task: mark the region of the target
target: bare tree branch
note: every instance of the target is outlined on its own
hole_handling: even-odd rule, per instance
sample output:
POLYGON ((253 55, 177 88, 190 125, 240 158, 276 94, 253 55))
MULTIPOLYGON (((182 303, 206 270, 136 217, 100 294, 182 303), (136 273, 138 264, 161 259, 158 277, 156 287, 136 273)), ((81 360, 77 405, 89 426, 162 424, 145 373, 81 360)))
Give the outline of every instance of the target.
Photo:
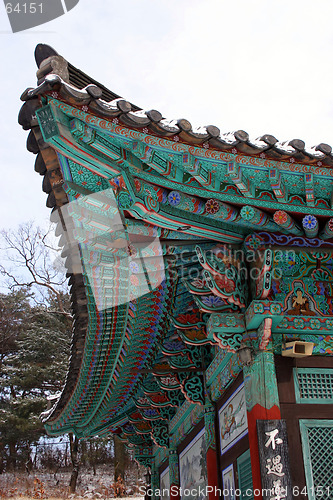
POLYGON ((54 264, 59 256, 60 249, 56 245, 54 233, 51 225, 45 231, 31 222, 28 222, 20 225, 17 231, 11 231, 1 230, 0 237, 1 244, 0 249, 4 255, 5 264, 0 265, 0 274, 5 278, 8 288, 12 290, 19 287, 34 288, 35 292, 43 297, 44 304, 46 297, 42 290, 46 291, 58 305, 58 312, 72 321, 72 316, 66 309, 64 302, 64 297, 67 292, 67 285, 63 270, 61 270, 54 264))

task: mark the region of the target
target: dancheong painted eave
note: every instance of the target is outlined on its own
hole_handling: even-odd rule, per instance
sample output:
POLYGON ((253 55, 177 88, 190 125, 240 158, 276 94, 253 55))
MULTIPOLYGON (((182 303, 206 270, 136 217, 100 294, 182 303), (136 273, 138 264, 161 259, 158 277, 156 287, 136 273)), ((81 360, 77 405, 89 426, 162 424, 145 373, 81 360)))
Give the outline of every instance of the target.
MULTIPOLYGON (((185 399, 198 404, 205 404, 199 374, 211 364, 217 345, 221 348, 221 359, 230 377, 235 378, 242 369, 235 354, 247 329, 256 329, 267 315, 272 316, 272 332, 284 334, 294 319, 290 314, 285 318, 281 291, 275 286, 276 301, 271 299, 271 272, 277 264, 276 248, 295 247, 311 273, 313 262, 302 249, 330 249, 333 245, 332 197, 333 175, 331 147, 323 144, 308 149, 300 139, 281 144, 270 134, 251 141, 245 131, 223 134, 213 125, 194 130, 186 119, 168 121, 156 110, 144 111, 115 94, 77 69, 45 44, 36 47, 37 87, 26 89, 21 98, 24 102, 19 115, 19 124, 29 131, 27 149, 36 155, 35 170, 43 176, 43 186, 66 260, 75 320, 70 364, 65 387, 55 406, 44 416, 46 428, 51 435, 72 431, 81 437, 115 431, 134 446, 166 445, 165 426, 185 399), (263 253, 257 256, 260 279, 250 294, 241 260, 235 252, 242 248, 243 253, 255 250, 263 253), (141 277, 148 269, 154 286, 143 295, 137 294, 141 277), (109 226, 116 206, 124 233, 116 238, 109 226), (146 242, 146 268, 141 268, 135 253, 146 242), (231 280, 225 273, 226 264, 237 271, 237 279, 231 280), (127 257, 130 261, 128 268, 122 264, 127 257)), ((312 332, 330 331, 330 315, 302 324, 312 332)))

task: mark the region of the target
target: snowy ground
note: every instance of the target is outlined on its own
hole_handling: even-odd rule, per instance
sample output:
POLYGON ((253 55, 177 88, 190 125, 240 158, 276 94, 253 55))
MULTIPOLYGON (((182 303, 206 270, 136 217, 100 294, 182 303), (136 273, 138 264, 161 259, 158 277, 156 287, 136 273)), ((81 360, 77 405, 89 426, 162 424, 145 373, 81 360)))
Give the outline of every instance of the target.
MULTIPOLYGON (((21 500, 34 498, 36 499, 59 500, 63 499, 74 500, 84 499, 97 500, 108 500, 114 498, 113 477, 105 470, 97 470, 95 477, 90 470, 88 471, 82 471, 79 477, 75 495, 70 495, 68 489, 70 473, 64 472, 55 474, 38 472, 28 475, 24 473, 20 473, 12 474, 8 473, 0 474, 0 499, 19 499, 21 500)), ((127 488, 126 497, 123 497, 124 500, 143 500, 143 497, 138 494, 138 485, 143 484, 139 479, 138 483, 127 488)))

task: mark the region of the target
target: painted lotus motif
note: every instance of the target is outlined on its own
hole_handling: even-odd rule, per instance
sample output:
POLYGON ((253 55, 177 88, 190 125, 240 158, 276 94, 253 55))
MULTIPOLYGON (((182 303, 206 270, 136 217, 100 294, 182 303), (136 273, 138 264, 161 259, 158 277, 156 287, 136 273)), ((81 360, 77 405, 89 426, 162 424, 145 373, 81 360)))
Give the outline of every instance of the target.
POLYGON ((129 265, 131 272, 135 274, 139 272, 139 267, 137 263, 132 261, 129 265))
POLYGON ((195 287, 199 289, 207 288, 205 287, 207 286, 205 280, 201 279, 196 279, 192 281, 191 284, 195 287))
POLYGON ((231 280, 226 277, 227 276, 220 275, 216 275, 214 278, 216 283, 218 287, 228 293, 230 293, 234 291, 235 289, 235 283, 231 280))
POLYGON ((168 196, 168 200, 171 206, 175 206, 179 205, 180 201, 181 201, 181 197, 178 191, 172 191, 168 196))
POLYGON ((185 325, 188 324, 196 324, 199 320, 199 319, 196 314, 192 314, 188 313, 189 314, 182 314, 177 317, 177 322, 185 325))
POLYGON ((203 297, 202 300, 203 304, 207 306, 212 308, 215 307, 220 307, 224 305, 224 303, 219 297, 213 296, 206 296, 208 297, 203 297))
POLYGON ((206 202, 205 207, 206 214, 207 213, 213 215, 217 213, 219 211, 220 205, 218 201, 214 199, 210 199, 206 202))

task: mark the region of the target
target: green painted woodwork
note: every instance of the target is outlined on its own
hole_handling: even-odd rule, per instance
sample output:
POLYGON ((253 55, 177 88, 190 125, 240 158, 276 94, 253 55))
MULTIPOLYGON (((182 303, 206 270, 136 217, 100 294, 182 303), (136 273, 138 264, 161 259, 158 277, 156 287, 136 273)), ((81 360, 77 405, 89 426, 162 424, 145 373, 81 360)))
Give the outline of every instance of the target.
POLYGON ((43 136, 45 143, 53 137, 59 135, 59 129, 54 115, 50 106, 46 106, 46 107, 36 110, 36 114, 40 123, 43 136))
MULTIPOLYGON (((253 363, 249 366, 244 366, 243 370, 247 411, 250 412, 257 403, 263 408, 269 410, 275 406, 279 408, 279 400, 273 352, 269 349, 264 351, 256 351, 253 363)), ((271 348, 269 345, 267 349, 271 348)))
POLYGON ((309 368, 294 368, 293 371, 296 403, 321 404, 333 404, 333 369, 309 368))
POLYGON ((247 310, 245 316, 246 326, 248 330, 252 330, 257 329, 266 317, 272 318, 273 324, 273 328, 277 327, 283 319, 282 310, 283 312, 283 307, 281 303, 273 301, 263 300, 258 301, 252 301, 247 310))
POLYGON ((333 420, 312 420, 303 419, 299 420, 303 452, 304 464, 306 479, 307 493, 309 500, 328 499, 332 498, 333 444, 333 420))
POLYGON ((206 450, 211 449, 216 450, 215 426, 215 408, 211 401, 206 397, 205 406, 204 418, 205 430, 205 436, 206 450))
POLYGON ((205 372, 206 382, 207 387, 211 386, 214 381, 219 374, 224 371, 233 354, 224 350, 219 349, 216 355, 211 363, 205 372))
POLYGON ((226 362, 222 370, 220 370, 215 379, 214 379, 209 387, 210 395, 211 399, 215 402, 219 400, 223 395, 228 386, 232 383, 243 369, 242 365, 237 354, 232 354, 230 358, 226 362))
POLYGON ((144 446, 135 446, 134 458, 143 466, 148 468, 152 468, 154 462, 153 457, 153 451, 151 446, 146 446, 142 445, 144 446))
MULTIPOLYGON (((91 251, 89 247, 91 239, 85 247, 81 241, 81 249, 88 302, 87 306, 90 313, 90 325, 92 336, 88 336, 85 348, 85 356, 81 369, 80 381, 72 398, 71 404, 75 411, 69 407, 62 415, 61 420, 56 421, 51 424, 47 424, 48 432, 53 433, 63 432, 64 428, 73 430, 80 436, 99 432, 104 429, 99 423, 106 419, 112 421, 110 402, 113 399, 117 413, 121 406, 119 398, 123 398, 122 390, 117 388, 113 381, 114 375, 118 376, 120 367, 123 375, 119 381, 121 385, 125 383, 126 377, 131 376, 131 362, 124 365, 120 358, 127 351, 129 358, 133 360, 135 367, 136 354, 139 349, 139 336, 128 337, 129 330, 125 328, 128 323, 128 303, 117 309, 117 323, 114 323, 119 332, 113 342, 112 352, 109 345, 111 339, 110 334, 105 333, 99 342, 99 359, 92 379, 89 366, 93 352, 97 351, 93 333, 97 323, 96 308, 96 298, 90 286, 90 276, 92 272, 89 265, 91 251), (108 357, 112 360, 112 364, 105 365, 105 361, 108 357), (91 410, 87 411, 88 400, 93 397, 88 404, 91 410), (89 374, 91 381, 87 383, 87 374, 89 374), (82 402, 82 390, 86 394, 82 402), (97 384, 98 390, 94 390, 97 384)), ((104 221, 100 214, 101 207, 96 205, 96 200, 91 212, 94 221, 100 225, 104 221)), ((102 305, 99 309, 104 311, 103 316, 107 324, 112 325, 113 310, 102 305)), ((75 175, 81 175, 73 162, 69 162, 69 168, 74 170, 69 179, 78 181, 75 175)), ((98 181, 88 187, 97 191, 103 187, 98 181)), ((128 268, 122 282, 127 293, 128 268)), ((145 311, 147 311, 147 297, 142 299, 145 311)), ((94 231, 98 230, 100 235, 104 234, 106 227, 100 231, 94 225, 94 231)), ((140 320, 137 324, 140 328, 143 316, 139 314, 140 320)), ((94 241, 100 245, 102 240, 95 237, 94 241)), ((82 227, 82 217, 78 217, 79 223, 82 227)), ((154 302, 153 294, 149 301, 154 302)), ((89 203, 94 199, 90 196, 89 203)), ((140 310, 140 303, 139 301, 138 314, 140 310)), ((87 236, 87 227, 84 232, 87 236)), ((101 249, 98 253, 102 256, 101 249)), ((104 294, 108 289, 104 288, 104 294)), ((93 173, 93 177, 97 175, 93 173)))
POLYGON ((204 415, 204 406, 185 401, 181 406, 175 416, 171 421, 169 425, 170 439, 170 446, 175 447, 179 445, 183 440, 185 435, 198 423, 203 419, 204 415))
MULTIPOLYGON (((147 140, 152 151, 155 146, 158 150, 156 157, 162 158, 166 152, 166 159, 162 169, 164 177, 155 165, 151 165, 152 171, 147 177, 140 167, 136 166, 136 175, 142 178, 152 179, 159 175, 159 184, 167 187, 167 179, 172 179, 172 171, 177 177, 179 183, 179 173, 184 164, 182 158, 187 149, 191 155, 198 155, 201 163, 205 161, 205 169, 214 173, 219 169, 219 178, 225 178, 223 171, 218 165, 221 161, 227 171, 228 162, 238 160, 243 170, 247 168, 249 180, 252 176, 258 184, 263 183, 262 193, 268 192, 272 185, 265 179, 269 179, 270 168, 277 168, 282 172, 284 183, 289 185, 290 191, 288 210, 303 213, 316 213, 329 216, 332 214, 329 203, 330 191, 327 179, 332 183, 333 176, 331 170, 318 167, 314 167, 263 160, 259 158, 251 159, 256 165, 246 165, 247 157, 242 157, 227 153, 208 152, 203 149, 195 148, 182 144, 176 144, 163 139, 156 139, 134 131, 94 118, 94 123, 89 119, 89 115, 56 100, 50 98, 50 104, 68 114, 67 123, 69 124, 72 117, 78 116, 82 122, 90 123, 91 128, 103 135, 107 134, 111 139, 112 146, 118 147, 118 158, 116 153, 111 154, 119 163, 126 164, 126 160, 120 150, 130 148, 132 155, 137 151, 136 145, 139 138, 144 144, 147 140), (318 206, 312 207, 307 206, 305 201, 302 197, 302 189, 305 194, 305 185, 300 184, 298 178, 303 179, 304 171, 313 174, 314 185, 317 186, 318 192, 322 196, 326 196, 318 206), (169 164, 175 165, 175 169, 169 172, 169 164), (318 187, 320 183, 325 177, 327 182, 322 182, 322 190, 318 187), (205 159, 202 157, 209 154, 212 158, 205 159), (262 172, 264 182, 259 178, 262 172), (293 185, 297 186, 293 195, 293 185)), ((223 189, 222 185, 208 192, 215 192, 215 196, 222 201, 244 204, 244 199, 231 181, 231 184, 223 189), (225 194, 229 191, 235 194, 225 194)), ((271 208, 277 211, 280 207, 272 191, 271 198, 258 195, 255 202, 256 206, 271 208)), ((205 199, 207 195, 207 190, 191 189, 184 180, 184 173, 180 180, 183 184, 182 190, 191 194, 196 193, 200 195, 200 191, 205 199)), ((143 160, 137 157, 139 166, 143 160)), ((86 149, 92 145, 85 143, 86 149)), ((108 145, 108 151, 112 148, 108 145)))
POLYGON ((237 458, 238 487, 241 492, 240 500, 253 500, 254 498, 253 490, 252 471, 251 465, 250 450, 248 450, 237 458))
POLYGON ((164 421, 160 421, 156 424, 155 422, 152 428, 152 432, 151 434, 154 442, 159 446, 161 446, 167 448, 169 447, 169 430, 168 423, 164 421))
POLYGON ((154 461, 156 465, 156 467, 160 467, 162 463, 163 463, 168 459, 169 455, 169 450, 165 448, 154 445, 153 449, 154 461))
POLYGON ((169 452, 169 466, 170 482, 170 486, 179 486, 180 482, 179 469, 179 460, 177 452, 177 449, 174 447, 170 447, 169 452))

